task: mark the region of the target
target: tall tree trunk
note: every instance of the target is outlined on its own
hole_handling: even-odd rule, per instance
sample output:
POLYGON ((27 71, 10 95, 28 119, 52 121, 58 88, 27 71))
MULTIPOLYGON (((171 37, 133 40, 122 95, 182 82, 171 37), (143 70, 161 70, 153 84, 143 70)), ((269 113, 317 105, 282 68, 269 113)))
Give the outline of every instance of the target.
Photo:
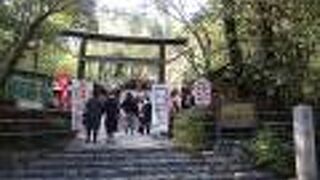
POLYGON ((230 64, 233 68, 234 77, 233 78, 233 82, 236 87, 240 90, 240 82, 239 82, 237 77, 240 77, 242 73, 243 69, 242 65, 243 61, 243 56, 241 48, 239 44, 239 41, 237 31, 237 25, 235 19, 236 14, 235 10, 235 6, 236 6, 235 0, 221 0, 223 6, 224 12, 223 20, 224 22, 224 31, 227 44, 230 63, 230 64))
MULTIPOLYGON (((255 22, 256 36, 254 37, 256 46, 255 55, 257 68, 261 70, 260 73, 263 73, 266 71, 273 72, 274 67, 278 65, 276 63, 277 61, 275 55, 275 51, 273 26, 274 26, 271 2, 267 1, 254 1, 255 18, 255 22)), ((270 98, 268 94, 269 94, 269 88, 264 88, 263 90, 265 95, 268 96, 265 98, 270 98)), ((279 91, 280 89, 275 88, 274 91, 279 91)), ((262 77, 265 77, 267 75, 262 74, 262 77)), ((277 94, 281 92, 273 92, 277 94)), ((269 76, 265 78, 270 78, 269 76)))
POLYGON ((229 51, 229 56, 231 63, 235 65, 241 63, 243 60, 242 52, 239 43, 237 31, 237 25, 235 19, 235 1, 233 0, 222 0, 222 3, 225 10, 225 13, 223 18, 224 24, 224 29, 228 47, 229 51))
POLYGON ((256 4, 256 14, 257 20, 256 24, 257 34, 257 57, 260 62, 263 66, 263 68, 273 68, 273 66, 272 62, 275 62, 275 55, 273 43, 273 39, 274 33, 272 29, 273 24, 272 19, 272 8, 271 4, 267 1, 258 1, 256 4))

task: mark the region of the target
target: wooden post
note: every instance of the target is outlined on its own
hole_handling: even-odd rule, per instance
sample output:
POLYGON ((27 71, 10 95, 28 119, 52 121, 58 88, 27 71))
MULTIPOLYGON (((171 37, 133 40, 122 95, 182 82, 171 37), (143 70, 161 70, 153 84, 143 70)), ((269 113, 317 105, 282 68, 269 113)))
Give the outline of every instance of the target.
POLYGON ((159 70, 159 83, 164 84, 166 83, 166 49, 164 44, 161 44, 160 47, 160 55, 159 70))
POLYGON ((86 53, 86 49, 87 41, 86 39, 82 39, 81 42, 80 46, 79 59, 78 63, 77 76, 78 79, 84 79, 85 77, 85 62, 84 58, 86 53))
POLYGON ((293 117, 294 121, 293 126, 294 124, 294 135, 296 159, 296 168, 297 180, 317 180, 317 166, 316 159, 315 140, 315 136, 313 118, 312 107, 304 105, 299 105, 294 108, 293 117))

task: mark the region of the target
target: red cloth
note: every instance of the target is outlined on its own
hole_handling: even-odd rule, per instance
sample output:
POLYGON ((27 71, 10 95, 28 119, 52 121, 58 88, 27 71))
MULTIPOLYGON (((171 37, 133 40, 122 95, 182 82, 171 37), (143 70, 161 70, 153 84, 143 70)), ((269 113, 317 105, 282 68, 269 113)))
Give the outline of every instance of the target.
POLYGON ((68 75, 58 75, 54 82, 54 91, 56 91, 58 96, 59 104, 60 108, 65 109, 69 109, 70 107, 71 101, 70 103, 71 97, 70 99, 69 91, 70 79, 68 75))

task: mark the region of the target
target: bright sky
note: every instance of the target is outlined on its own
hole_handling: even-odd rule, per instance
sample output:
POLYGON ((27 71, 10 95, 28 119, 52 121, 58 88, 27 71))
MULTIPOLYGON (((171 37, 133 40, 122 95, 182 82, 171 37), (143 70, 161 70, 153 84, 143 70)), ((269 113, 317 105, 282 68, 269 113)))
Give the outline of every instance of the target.
MULTIPOLYGON (((154 16, 158 17, 155 12, 155 7, 152 2, 154 1, 152 0, 96 0, 97 4, 98 11, 100 11, 105 8, 107 7, 107 8, 112 10, 116 9, 120 9, 130 13, 130 12, 134 12, 145 13, 149 16, 154 16)), ((189 14, 191 14, 198 11, 201 6, 207 1, 205 0, 168 0, 169 2, 171 1, 175 3, 176 4, 183 4, 184 11, 188 13, 189 14)))

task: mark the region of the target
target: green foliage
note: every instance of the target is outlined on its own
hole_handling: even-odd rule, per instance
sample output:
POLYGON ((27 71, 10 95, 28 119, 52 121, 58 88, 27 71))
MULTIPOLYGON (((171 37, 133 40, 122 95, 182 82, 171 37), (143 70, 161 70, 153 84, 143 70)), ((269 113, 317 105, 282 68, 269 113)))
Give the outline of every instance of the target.
POLYGON ((60 117, 55 120, 57 121, 55 121, 51 124, 49 128, 55 130, 66 130, 70 129, 70 120, 67 118, 62 118, 60 117))
POLYGON ((183 147, 190 150, 196 150, 206 148, 209 144, 211 135, 210 131, 213 132, 213 130, 211 129, 213 121, 213 117, 209 110, 207 110, 196 108, 188 110, 184 110, 177 115, 174 120, 174 131, 173 129, 174 137, 174 141, 179 147, 183 147))
POLYGON ((205 75, 215 83, 235 89, 239 92, 238 98, 244 98, 253 97, 258 100, 265 98, 277 100, 286 105, 291 105, 303 100, 320 98, 319 93, 319 86, 317 82, 320 77, 320 73, 315 70, 314 63, 320 59, 319 49, 320 31, 319 25, 320 19, 319 0, 264 0, 260 1, 252 0, 209 0, 205 6, 190 19, 188 15, 184 10, 184 5, 167 0, 163 0, 160 9, 184 25, 184 31, 189 38, 188 48, 184 56, 191 66, 186 71, 188 77, 193 76, 205 75))
POLYGON ((5 98, 5 92, 4 88, 0 88, 0 100, 4 98, 5 98))
MULTIPOLYGON (((81 28, 86 28, 89 24, 82 23, 83 17, 79 18, 82 12, 79 1, 73 0, 8 0, 4 2, 1 2, 0 11, 0 57, 2 61, 0 75, 0 84, 3 85, 12 71, 21 60, 28 60, 31 54, 38 52, 44 54, 48 53, 47 49, 64 49, 63 42, 57 40, 57 33, 62 30, 77 26, 81 28)), ((38 58, 41 60, 47 58, 38 58)))
POLYGON ((290 176, 294 174, 295 170, 294 157, 294 153, 292 147, 289 147, 287 143, 278 138, 271 130, 267 129, 259 130, 257 135, 248 145, 250 152, 254 154, 255 158, 255 162, 257 166, 271 169, 277 173, 284 176, 290 176))
MULTIPOLYGON (((289 104, 293 104, 305 98, 304 87, 313 88, 315 84, 303 82, 309 78, 308 74, 310 70, 308 66, 310 60, 315 54, 314 44, 319 44, 319 39, 316 35, 320 28, 315 26, 319 20, 319 10, 312 8, 320 3, 313 0, 303 1, 281 1, 275 0, 265 1, 241 0, 239 1, 234 1, 235 5, 232 15, 236 18, 235 28, 238 36, 238 41, 233 43, 240 43, 244 61, 236 63, 228 63, 233 60, 227 57, 225 60, 225 67, 219 71, 213 69, 211 75, 215 75, 214 79, 235 88, 240 92, 239 96, 245 98, 249 96, 264 96, 278 100, 289 104)), ((220 3, 215 1, 211 1, 212 5, 220 3)), ((229 46, 226 52, 231 52, 229 46)), ((226 40, 229 37, 225 35, 226 40)), ((222 6, 222 10, 226 8, 222 6)))

